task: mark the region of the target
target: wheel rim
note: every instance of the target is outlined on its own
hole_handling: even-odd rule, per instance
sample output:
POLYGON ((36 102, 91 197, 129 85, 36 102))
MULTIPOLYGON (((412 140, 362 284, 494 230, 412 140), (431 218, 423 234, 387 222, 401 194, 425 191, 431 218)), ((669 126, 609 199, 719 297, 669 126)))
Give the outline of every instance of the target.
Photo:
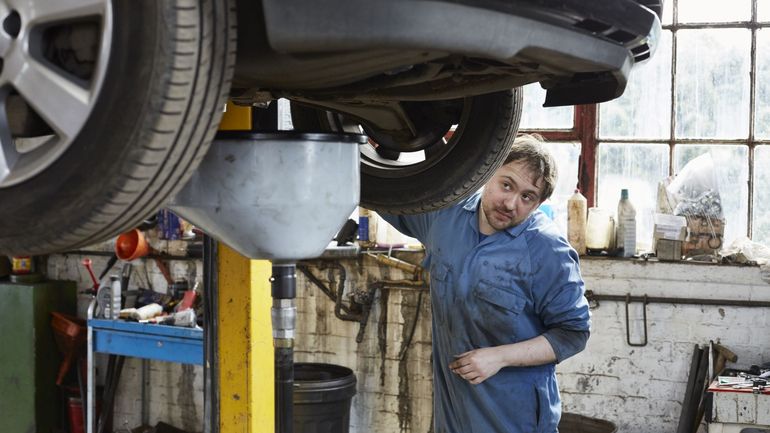
MULTIPOLYGON (((472 98, 464 98, 459 122, 448 140, 444 138, 439 142, 423 150, 412 152, 402 152, 398 160, 387 159, 378 154, 371 142, 360 146, 361 166, 362 172, 370 176, 381 178, 401 178, 411 176, 426 171, 440 162, 452 151, 459 141, 462 135, 470 113, 472 104, 472 98)), ((363 130, 359 125, 355 125, 359 133, 363 130)), ((350 126, 346 125, 345 130, 349 132, 350 126)))
POLYGON ((113 29, 111 4, 108 0, 0 0, 0 114, 0 188, 6 188, 25 181, 38 174, 55 162, 72 144, 85 125, 95 104, 103 83, 109 58, 113 29), (76 57, 83 55, 84 50, 88 51, 86 65, 78 64, 79 70, 72 68, 81 60, 62 59, 62 51, 76 57), (38 119, 32 127, 21 127, 21 117, 38 119))

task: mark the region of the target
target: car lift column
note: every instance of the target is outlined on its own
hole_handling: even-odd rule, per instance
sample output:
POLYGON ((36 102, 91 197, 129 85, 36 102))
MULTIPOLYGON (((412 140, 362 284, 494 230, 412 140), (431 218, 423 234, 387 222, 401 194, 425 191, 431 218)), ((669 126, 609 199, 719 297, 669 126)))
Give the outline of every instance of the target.
POLYGON ((219 346, 218 353, 219 371, 213 373, 218 376, 220 393, 219 398, 219 433, 257 433, 274 431, 275 419, 273 349, 271 314, 272 303, 270 281, 272 267, 269 261, 247 259, 223 244, 218 244, 218 299, 219 309, 216 323, 219 346))
MULTIPOLYGON (((274 431, 275 419, 273 348, 271 313, 272 304, 270 278, 272 274, 272 264, 267 260, 249 260, 220 242, 217 249, 218 299, 218 313, 216 323, 218 342, 218 371, 212 372, 219 377, 219 433, 257 433, 274 431)), ((219 130, 252 130, 252 107, 240 107, 228 102, 219 130)))

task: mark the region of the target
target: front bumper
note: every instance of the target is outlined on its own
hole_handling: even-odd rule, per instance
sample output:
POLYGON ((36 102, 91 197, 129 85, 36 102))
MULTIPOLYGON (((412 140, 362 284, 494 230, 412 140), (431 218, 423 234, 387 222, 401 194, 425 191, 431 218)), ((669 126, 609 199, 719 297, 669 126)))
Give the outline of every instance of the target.
MULTIPOLYGON (((625 88, 632 65, 654 49, 661 28, 656 14, 629 0, 617 0, 618 3, 633 4, 647 13, 645 22, 633 21, 633 33, 626 32, 621 41, 611 38, 613 28, 593 28, 588 25, 598 21, 589 16, 588 21, 568 8, 556 9, 557 4, 578 6, 575 1, 529 1, 509 2, 505 8, 493 8, 449 2, 425 0, 358 1, 341 0, 263 0, 266 36, 272 49, 281 53, 323 54, 362 51, 377 49, 441 51, 455 55, 493 60, 512 65, 527 62, 542 71, 541 85, 547 89, 546 106, 569 105, 603 102, 620 96, 625 88)), ((616 17, 625 16, 616 11, 616 17)))

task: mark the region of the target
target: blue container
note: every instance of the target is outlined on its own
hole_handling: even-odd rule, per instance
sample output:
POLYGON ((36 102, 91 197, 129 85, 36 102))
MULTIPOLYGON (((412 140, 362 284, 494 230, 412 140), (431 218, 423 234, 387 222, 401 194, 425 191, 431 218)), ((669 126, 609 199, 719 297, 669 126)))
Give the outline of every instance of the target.
POLYGON ((359 216, 358 231, 358 241, 369 241, 369 216, 359 216))
POLYGON ((161 209, 158 214, 158 221, 159 237, 164 240, 177 240, 181 239, 181 225, 180 218, 167 209, 161 209))

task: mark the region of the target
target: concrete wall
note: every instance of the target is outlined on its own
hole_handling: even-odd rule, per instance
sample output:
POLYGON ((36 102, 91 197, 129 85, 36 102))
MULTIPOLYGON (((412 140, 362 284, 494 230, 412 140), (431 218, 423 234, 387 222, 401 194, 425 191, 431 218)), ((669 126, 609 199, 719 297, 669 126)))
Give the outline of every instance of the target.
MULTIPOLYGON (((675 432, 694 345, 718 341, 738 354, 740 366, 770 361, 770 313, 769 309, 665 304, 647 305, 648 343, 645 347, 630 347, 626 342, 625 303, 603 301, 593 311, 593 331, 587 350, 557 367, 565 410, 613 421, 623 433, 675 432)), ((298 321, 296 355, 297 362, 323 362, 352 367, 359 382, 351 413, 351 433, 427 433, 431 431, 430 297, 413 290, 377 291, 361 344, 355 341, 360 324, 335 318, 333 302, 300 274, 298 278, 298 321), (409 349, 403 349, 416 316, 417 320, 409 349)), ((589 289, 601 294, 637 295, 770 301, 770 286, 761 279, 759 268, 596 259, 583 259, 583 273, 589 289)), ((201 431, 202 420, 202 369, 189 367, 151 361, 151 425, 161 420, 191 431, 201 431)), ((117 401, 116 427, 140 425, 140 361, 127 362, 117 401)), ((347 272, 346 295, 366 288, 373 280, 406 278, 402 271, 377 265, 370 258, 342 259, 347 272)), ((75 279, 87 284, 77 256, 52 256, 47 266, 51 277, 75 279)), ((641 303, 634 303, 629 307, 632 342, 643 339, 641 303)), ((172 267, 173 273, 201 275, 200 270, 182 262, 172 267)), ((422 255, 409 252, 401 258, 418 264, 422 255)), ((329 270, 314 269, 315 274, 329 284, 329 270)), ((152 263, 147 266, 151 280, 158 277, 152 263)), ((332 274, 330 286, 336 290, 337 273, 332 274)))

